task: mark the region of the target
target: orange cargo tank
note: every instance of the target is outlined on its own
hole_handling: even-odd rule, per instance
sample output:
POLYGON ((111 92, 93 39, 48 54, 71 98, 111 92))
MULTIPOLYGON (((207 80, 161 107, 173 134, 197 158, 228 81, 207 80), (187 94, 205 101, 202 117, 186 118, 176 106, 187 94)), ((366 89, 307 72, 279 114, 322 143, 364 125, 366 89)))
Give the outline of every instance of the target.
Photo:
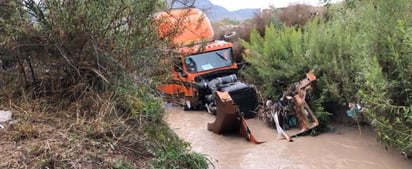
POLYGON ((158 25, 158 30, 160 37, 165 38, 170 38, 170 39, 174 45, 185 45, 212 40, 214 33, 212 28, 211 30, 211 24, 209 20, 206 16, 201 10, 194 8, 184 8, 180 9, 174 9, 160 12, 155 15, 156 20, 158 25))

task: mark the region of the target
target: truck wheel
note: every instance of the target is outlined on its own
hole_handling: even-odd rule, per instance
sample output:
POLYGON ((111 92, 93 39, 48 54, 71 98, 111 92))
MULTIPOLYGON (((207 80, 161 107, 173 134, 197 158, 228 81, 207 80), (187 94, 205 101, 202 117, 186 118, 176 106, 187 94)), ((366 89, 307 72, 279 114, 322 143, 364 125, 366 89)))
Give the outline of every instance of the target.
POLYGON ((206 104, 205 105, 207 112, 213 115, 216 115, 216 106, 213 106, 211 103, 210 105, 206 104))

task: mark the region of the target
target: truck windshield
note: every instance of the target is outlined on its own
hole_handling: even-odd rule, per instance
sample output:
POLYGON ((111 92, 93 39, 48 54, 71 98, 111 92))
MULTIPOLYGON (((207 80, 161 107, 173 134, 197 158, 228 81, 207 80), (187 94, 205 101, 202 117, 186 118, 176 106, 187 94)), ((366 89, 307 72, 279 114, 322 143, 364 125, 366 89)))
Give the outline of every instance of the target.
POLYGON ((192 55, 185 58, 185 64, 188 72, 194 73, 195 72, 199 72, 223 67, 232 65, 233 64, 232 59, 232 52, 231 48, 227 48, 227 49, 218 50, 214 51, 211 51, 199 54, 192 55))

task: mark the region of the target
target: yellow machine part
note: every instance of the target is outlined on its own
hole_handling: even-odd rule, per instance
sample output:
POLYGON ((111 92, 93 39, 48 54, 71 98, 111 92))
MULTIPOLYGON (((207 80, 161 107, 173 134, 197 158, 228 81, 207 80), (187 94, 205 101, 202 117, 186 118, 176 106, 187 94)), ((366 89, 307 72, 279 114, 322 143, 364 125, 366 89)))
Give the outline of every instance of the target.
POLYGON ((217 91, 216 96, 216 104, 217 110, 216 115, 216 119, 214 123, 208 123, 208 130, 218 134, 238 132, 243 136, 249 141, 258 144, 263 143, 256 140, 249 128, 246 121, 243 117, 239 110, 239 106, 234 103, 228 92, 221 92, 217 91))
POLYGON ((217 112, 216 113, 216 119, 214 123, 209 123, 208 126, 208 130, 218 134, 228 133, 235 132, 239 131, 241 123, 241 122, 238 116, 239 107, 234 103, 228 92, 220 92, 218 91, 216 95, 217 96, 216 101, 217 112))

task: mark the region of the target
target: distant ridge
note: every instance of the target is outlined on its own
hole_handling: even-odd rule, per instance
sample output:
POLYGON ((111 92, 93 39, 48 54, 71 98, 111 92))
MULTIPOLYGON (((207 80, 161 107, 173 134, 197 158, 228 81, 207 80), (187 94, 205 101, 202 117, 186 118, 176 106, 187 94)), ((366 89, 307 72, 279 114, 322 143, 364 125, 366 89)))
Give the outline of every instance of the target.
MULTIPOLYGON (((224 7, 212 4, 209 0, 197 0, 194 4, 194 6, 198 8, 203 10, 211 21, 218 21, 227 18, 234 20, 243 21, 247 19, 253 18, 253 16, 260 10, 258 9, 242 9, 234 11, 230 11, 225 8, 224 7)), ((179 8, 184 7, 183 5, 179 3, 175 3, 172 8, 179 8)))

